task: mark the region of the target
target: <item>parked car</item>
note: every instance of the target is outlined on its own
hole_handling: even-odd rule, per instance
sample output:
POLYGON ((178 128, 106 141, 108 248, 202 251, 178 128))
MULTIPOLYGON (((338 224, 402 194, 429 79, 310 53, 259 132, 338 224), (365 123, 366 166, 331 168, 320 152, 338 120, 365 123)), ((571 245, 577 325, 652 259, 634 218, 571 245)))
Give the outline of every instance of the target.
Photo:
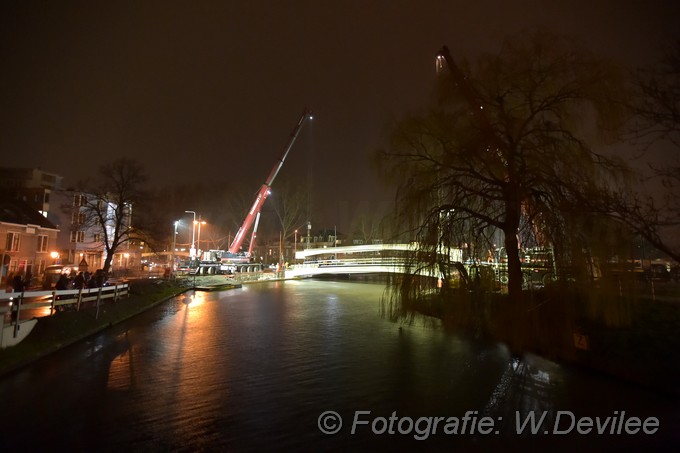
POLYGON ((657 263, 655 264, 651 264, 649 268, 646 271, 646 275, 649 280, 656 281, 670 281, 671 275, 666 265, 657 263))
POLYGON ((62 265, 52 265, 46 267, 43 275, 42 290, 48 290, 53 289, 62 274, 69 274, 72 272, 77 272, 77 267, 62 265))

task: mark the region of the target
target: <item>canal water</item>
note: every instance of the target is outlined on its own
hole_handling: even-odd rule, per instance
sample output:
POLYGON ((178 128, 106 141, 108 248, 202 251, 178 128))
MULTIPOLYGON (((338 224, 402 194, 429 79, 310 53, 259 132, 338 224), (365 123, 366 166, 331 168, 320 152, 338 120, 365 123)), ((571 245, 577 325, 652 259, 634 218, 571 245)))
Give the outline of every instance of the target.
POLYGON ((680 409, 675 399, 598 374, 561 365, 533 356, 514 357, 502 344, 479 344, 429 325, 400 326, 379 317, 379 301, 385 288, 382 284, 307 280, 259 284, 222 292, 189 292, 98 335, 56 353, 0 380, 0 429, 3 451, 43 449, 73 451, 344 451, 348 450, 503 451, 550 448, 560 451, 618 451, 643 448, 652 452, 680 447, 680 409))

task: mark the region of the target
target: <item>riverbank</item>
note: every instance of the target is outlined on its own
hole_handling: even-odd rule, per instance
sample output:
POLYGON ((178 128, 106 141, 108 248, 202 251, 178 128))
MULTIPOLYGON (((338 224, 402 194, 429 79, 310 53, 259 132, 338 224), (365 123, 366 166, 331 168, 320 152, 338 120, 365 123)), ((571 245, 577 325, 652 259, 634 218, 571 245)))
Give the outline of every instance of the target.
POLYGON ((401 305, 395 300, 388 311, 397 309, 402 313, 392 311, 390 316, 394 319, 394 314, 406 318, 414 312, 440 319, 446 329, 475 339, 506 344, 515 354, 533 353, 554 361, 599 372, 680 398, 680 371, 677 366, 680 354, 680 301, 676 298, 653 298, 639 293, 617 294, 597 292, 587 293, 567 288, 552 287, 534 291, 526 291, 521 302, 511 303, 505 295, 496 293, 453 292, 446 295, 434 295, 413 300, 401 305))
MULTIPOLYGON (((209 275, 205 276, 183 276, 171 280, 161 279, 141 279, 131 280, 129 297, 113 302, 108 302, 101 305, 98 312, 94 305, 82 307, 80 311, 71 311, 59 312, 51 316, 41 317, 33 330, 27 338, 16 346, 0 349, 0 376, 10 373, 56 351, 97 333, 111 326, 131 318, 190 289, 202 290, 225 289, 240 287, 240 283, 223 275, 209 275)), ((259 281, 250 281, 244 283, 256 283, 259 281)))
MULTIPOLYGON (((59 312, 52 316, 40 318, 30 335, 18 345, 0 350, 0 376, 12 372, 62 348, 95 334, 111 326, 124 321, 193 287, 193 282, 186 279, 169 280, 151 279, 131 280, 129 297, 113 302, 105 303, 100 306, 98 315, 95 306, 82 307, 80 311, 59 312)), ((210 281, 199 281, 205 286, 213 283, 210 281)))

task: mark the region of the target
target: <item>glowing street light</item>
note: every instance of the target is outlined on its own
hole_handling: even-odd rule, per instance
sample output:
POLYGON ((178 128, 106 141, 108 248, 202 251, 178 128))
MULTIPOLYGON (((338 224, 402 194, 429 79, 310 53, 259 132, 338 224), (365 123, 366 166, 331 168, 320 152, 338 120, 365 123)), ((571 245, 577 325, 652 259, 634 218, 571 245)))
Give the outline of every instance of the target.
POLYGON ((307 224, 307 233, 308 231, 307 238, 307 247, 309 250, 310 244, 311 234, 311 230, 312 226, 311 225, 311 221, 308 221, 307 224))
POLYGON ((192 258, 196 256, 195 239, 196 217, 196 212, 194 211, 186 210, 185 213, 189 213, 193 214, 192 238, 192 241, 190 251, 190 255, 192 258))
POLYGON ((197 245, 197 249, 200 250, 201 250, 200 246, 201 226, 202 225, 204 225, 208 222, 201 220, 201 216, 199 214, 199 219, 198 221, 194 221, 195 224, 198 224, 198 228, 197 245))
POLYGON ((176 237, 178 233, 177 229, 179 222, 177 220, 173 222, 174 228, 173 239, 172 244, 171 265, 171 272, 175 272, 175 264, 176 242, 176 237))

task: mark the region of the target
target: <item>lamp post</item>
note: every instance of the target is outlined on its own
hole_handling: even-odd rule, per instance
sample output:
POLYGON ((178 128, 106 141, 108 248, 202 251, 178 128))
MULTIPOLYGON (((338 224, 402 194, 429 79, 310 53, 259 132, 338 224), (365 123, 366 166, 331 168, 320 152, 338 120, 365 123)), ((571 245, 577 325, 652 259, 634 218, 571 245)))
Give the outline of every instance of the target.
POLYGON ((294 262, 296 258, 297 244, 297 235, 298 231, 297 229, 293 232, 295 233, 294 246, 294 262))
POLYGON ((175 269, 175 263, 176 243, 177 229, 179 221, 178 222, 177 220, 173 222, 174 228, 173 239, 172 243, 171 264, 171 273, 174 273, 175 269))
POLYGON ((186 210, 185 213, 189 213, 193 214, 192 235, 192 241, 190 251, 190 255, 192 258, 195 257, 196 253, 195 242, 195 238, 196 216, 196 212, 194 211, 186 210))
POLYGON ((308 233, 307 238, 307 246, 308 250, 310 248, 311 230, 311 223, 309 220, 307 223, 307 229, 308 233))
POLYGON ((198 225, 197 245, 197 250, 201 250, 200 246, 201 228, 202 223, 204 226, 207 222, 201 220, 201 216, 199 214, 199 219, 197 223, 198 225))

